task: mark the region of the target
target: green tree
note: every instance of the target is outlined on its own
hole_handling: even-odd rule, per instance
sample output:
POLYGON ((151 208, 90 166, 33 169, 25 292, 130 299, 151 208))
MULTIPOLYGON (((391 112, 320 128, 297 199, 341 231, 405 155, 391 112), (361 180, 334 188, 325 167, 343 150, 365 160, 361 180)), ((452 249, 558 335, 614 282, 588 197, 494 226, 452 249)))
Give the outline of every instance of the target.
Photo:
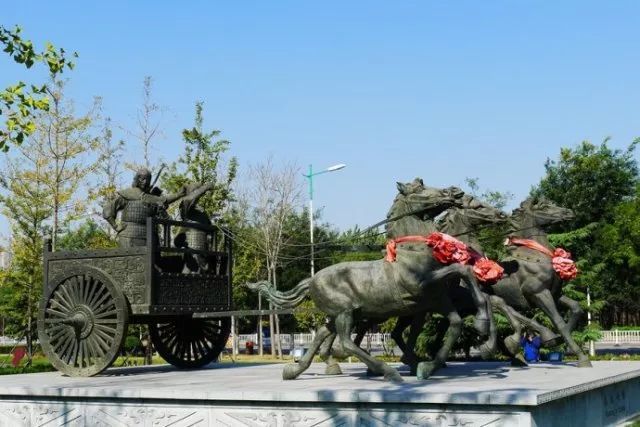
MULTIPOLYGON (((508 223, 498 224, 492 226, 488 226, 479 231, 478 235, 478 239, 481 244, 484 254, 491 259, 498 260, 506 256, 506 250, 504 244, 504 240, 508 232, 508 223)), ((465 181, 469 189, 468 193, 479 200, 502 211, 514 197, 513 193, 494 190, 481 190, 479 184, 478 178, 466 178, 465 181)))
POLYGON ((127 167, 131 169, 136 170, 141 167, 145 167, 152 170, 155 166, 152 160, 152 154, 155 140, 162 136, 161 125, 164 109, 153 100, 152 93, 153 78, 150 76, 145 76, 143 81, 142 104, 136 111, 135 129, 123 129, 126 133, 136 141, 142 150, 143 164, 135 162, 128 163, 127 167))
POLYGON ((572 208, 577 216, 568 229, 576 229, 592 223, 609 219, 617 205, 633 196, 638 178, 638 165, 634 157, 635 149, 640 142, 640 138, 636 139, 624 150, 609 148, 607 138, 599 146, 586 141, 573 148, 561 148, 559 160, 548 159, 545 164, 545 175, 537 186, 531 191, 535 194, 540 194, 564 207, 572 208))
POLYGON ((223 155, 229 150, 230 142, 219 138, 221 132, 217 130, 205 131, 203 127, 203 102, 197 102, 195 108, 195 125, 190 129, 184 129, 182 133, 184 144, 184 152, 178 161, 172 164, 162 177, 163 186, 173 192, 186 185, 196 183, 213 183, 215 187, 200 199, 199 204, 209 216, 223 213, 232 199, 232 184, 237 174, 238 161, 234 156, 229 161, 225 172, 223 168, 223 155))
POLYGON ((88 219, 79 226, 69 230, 59 237, 59 249, 70 250, 81 250, 101 248, 113 248, 117 247, 117 243, 115 239, 92 219, 88 219))
POLYGON ((555 246, 561 246, 569 250, 576 260, 580 273, 576 279, 564 286, 564 292, 585 306, 587 289, 591 292, 593 299, 592 312, 600 315, 600 322, 605 327, 610 327, 614 321, 628 322, 638 318, 638 308, 628 296, 638 294, 638 272, 635 265, 638 248, 635 241, 633 224, 639 220, 637 208, 639 173, 634 154, 640 139, 636 139, 624 150, 610 148, 606 139, 599 147, 586 141, 574 148, 562 148, 558 160, 547 160, 545 165, 546 173, 539 184, 532 189, 532 193, 544 196, 560 205, 574 210, 576 217, 573 223, 561 226, 550 237, 550 242, 555 246))
MULTIPOLYGON (((111 119, 107 117, 103 122, 99 137, 97 139, 97 159, 95 171, 93 178, 97 180, 90 189, 89 194, 89 199, 94 205, 94 214, 101 216, 101 209, 95 206, 95 202, 103 204, 114 197, 117 189, 120 185, 120 179, 123 168, 123 159, 125 144, 123 140, 114 141, 111 119)), ((102 220, 103 227, 110 236, 115 238, 116 232, 107 222, 102 220)))
MULTIPOLYGON (((0 149, 6 151, 11 144, 20 144, 35 131, 35 125, 33 117, 38 111, 48 111, 50 103, 50 94, 47 85, 30 85, 28 88, 26 82, 20 81, 8 86, 0 92, 0 116, 4 116, 4 126, 0 131, 0 149)), ((64 49, 59 49, 47 42, 43 51, 37 51, 32 42, 22 38, 21 28, 17 26, 12 31, 0 25, 0 45, 7 54, 17 63, 29 68, 38 63, 44 64, 53 78, 67 69, 73 69, 74 63, 68 59, 64 49)), ((77 52, 72 55, 77 58, 77 52)))
MULTIPOLYGON (((0 306, 3 312, 9 315, 8 322, 12 324, 13 331, 21 336, 26 336, 29 358, 33 352, 32 344, 35 333, 34 325, 37 303, 41 295, 42 281, 42 261, 43 235, 46 231, 46 221, 52 217, 52 207, 48 202, 50 194, 46 184, 46 165, 50 160, 37 153, 32 153, 31 157, 6 162, 3 172, 0 176, 0 185, 3 191, 0 197, 2 212, 9 220, 12 234, 11 251, 13 257, 10 267, 0 275, 0 288, 2 288, 0 306)), ((21 150, 27 147, 23 145, 21 150)))
POLYGON ((44 199, 50 204, 53 215, 51 227, 52 249, 56 249, 58 236, 61 229, 68 226, 81 215, 85 213, 87 198, 79 196, 79 189, 85 185, 88 176, 94 171, 97 164, 92 158, 93 152, 98 147, 98 140, 90 134, 90 128, 96 116, 100 101, 96 100, 90 110, 80 115, 76 115, 73 102, 65 98, 64 89, 65 84, 60 81, 54 81, 49 85, 52 103, 49 109, 34 116, 36 130, 25 143, 25 149, 21 149, 21 155, 31 159, 32 163, 46 159, 42 166, 44 174, 43 181, 50 194, 44 199))

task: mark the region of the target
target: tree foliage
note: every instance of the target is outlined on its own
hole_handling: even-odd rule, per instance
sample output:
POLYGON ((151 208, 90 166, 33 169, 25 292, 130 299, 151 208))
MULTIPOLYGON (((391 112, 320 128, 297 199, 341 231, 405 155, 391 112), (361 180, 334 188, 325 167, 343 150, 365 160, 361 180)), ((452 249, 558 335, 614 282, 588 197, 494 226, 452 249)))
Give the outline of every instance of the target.
POLYGON ((219 138, 221 132, 217 130, 204 131, 203 126, 203 102, 197 102, 195 108, 195 122, 192 128, 183 130, 184 151, 179 160, 171 165, 168 171, 163 174, 163 184, 169 191, 174 191, 186 185, 196 183, 213 183, 215 187, 200 199, 199 204, 209 216, 223 213, 232 199, 232 186, 237 174, 238 161, 234 156, 229 161, 224 171, 223 155, 229 150, 230 142, 219 138))
POLYGON ((569 292, 585 306, 587 289, 591 291, 593 301, 591 310, 600 316, 600 322, 605 327, 610 327, 615 323, 640 322, 640 288, 638 264, 640 253, 638 226, 640 222, 640 196, 638 192, 639 176, 638 165, 634 155, 640 139, 636 139, 624 150, 610 148, 607 140, 597 146, 588 142, 583 142, 575 148, 562 148, 558 160, 548 160, 545 165, 546 174, 537 186, 532 189, 533 194, 543 195, 561 206, 573 209, 577 216, 574 221, 559 228, 549 237, 552 245, 565 247, 573 254, 580 271, 580 275, 563 289, 565 293, 569 292))
MULTIPOLYGON (((10 85, 0 92, 0 116, 4 116, 4 126, 0 131, 0 149, 7 151, 11 144, 19 145, 30 135, 34 132, 36 127, 32 117, 39 111, 47 111, 50 106, 50 92, 46 84, 40 85, 27 85, 24 81, 20 81, 10 85)), ((7 54, 17 63, 29 68, 38 63, 45 65, 53 78, 67 69, 73 69, 74 63, 68 59, 67 54, 63 48, 58 49, 50 43, 46 42, 44 50, 38 51, 30 40, 24 39, 21 34, 22 30, 17 25, 12 31, 0 25, 0 45, 7 54)), ((73 53, 72 57, 77 57, 77 53, 73 53)))
POLYGON ((562 206, 573 209, 576 215, 575 221, 570 225, 570 229, 575 229, 591 223, 609 219, 617 205, 633 196, 638 178, 638 167, 634 154, 640 139, 633 141, 625 150, 611 149, 608 145, 609 139, 598 145, 585 141, 574 148, 562 148, 558 160, 548 159, 545 164, 546 174, 532 193, 541 194, 562 206))

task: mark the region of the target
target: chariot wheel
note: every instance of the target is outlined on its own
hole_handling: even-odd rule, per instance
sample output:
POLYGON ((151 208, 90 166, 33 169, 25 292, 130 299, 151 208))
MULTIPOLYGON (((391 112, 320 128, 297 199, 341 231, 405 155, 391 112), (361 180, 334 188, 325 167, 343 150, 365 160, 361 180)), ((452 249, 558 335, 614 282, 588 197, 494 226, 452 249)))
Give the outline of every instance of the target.
POLYGON ((126 297, 114 284, 110 277, 96 268, 86 267, 70 271, 50 282, 41 304, 38 320, 38 334, 40 343, 45 354, 56 369, 70 376, 90 376, 98 374, 111 365, 117 356, 126 335, 129 311, 126 297))
POLYGON ((217 359, 224 348, 230 333, 231 326, 230 318, 202 319, 196 319, 181 316, 163 323, 153 323, 149 325, 151 339, 158 354, 169 363, 180 368, 196 368, 204 366, 217 359))

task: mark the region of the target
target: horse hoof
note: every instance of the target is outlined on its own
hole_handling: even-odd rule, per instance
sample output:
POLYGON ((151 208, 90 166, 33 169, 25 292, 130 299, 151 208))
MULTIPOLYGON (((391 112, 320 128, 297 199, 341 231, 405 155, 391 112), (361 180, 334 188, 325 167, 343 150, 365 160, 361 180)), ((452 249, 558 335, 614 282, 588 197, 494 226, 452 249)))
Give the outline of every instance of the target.
POLYGON ((283 380, 292 380, 296 378, 300 373, 298 364, 294 363, 289 363, 291 364, 286 364, 283 369, 283 375, 282 373, 283 380))
POLYGON ((387 372, 384 375, 384 379, 387 381, 394 383, 402 383, 403 379, 401 375, 396 371, 392 370, 387 372))
POLYGON ((546 347, 554 347, 562 343, 562 337, 559 335, 553 335, 555 336, 547 337, 548 339, 543 338, 545 337, 541 337, 543 342, 543 346, 546 347))
POLYGON ((327 375, 341 375, 342 373, 340 366, 336 363, 329 365, 326 366, 325 373, 327 375))
POLYGON ((528 363, 524 359, 522 355, 518 355, 511 359, 511 366, 516 367, 524 367, 528 366, 528 363))
POLYGON ((418 364, 417 371, 416 375, 418 380, 425 380, 429 378, 434 372, 442 366, 437 364, 433 362, 422 362, 418 364))
POLYGON ((520 347, 518 339, 513 336, 509 336, 505 338, 503 342, 506 348, 512 355, 516 354, 520 351, 520 347))
POLYGON ((583 359, 579 360, 577 365, 579 368, 583 368, 592 367, 591 361, 588 359, 583 359))
POLYGON ((488 320, 484 320, 477 317, 476 317, 474 321, 474 329, 482 336, 487 336, 489 333, 490 328, 490 324, 488 320))
POLYGON ((483 360, 486 360, 492 358, 494 351, 492 347, 486 343, 483 343, 483 344, 479 346, 480 355, 483 360))
POLYGON ((383 375, 382 373, 378 373, 371 370, 372 369, 367 368, 366 375, 369 377, 378 377, 383 375))

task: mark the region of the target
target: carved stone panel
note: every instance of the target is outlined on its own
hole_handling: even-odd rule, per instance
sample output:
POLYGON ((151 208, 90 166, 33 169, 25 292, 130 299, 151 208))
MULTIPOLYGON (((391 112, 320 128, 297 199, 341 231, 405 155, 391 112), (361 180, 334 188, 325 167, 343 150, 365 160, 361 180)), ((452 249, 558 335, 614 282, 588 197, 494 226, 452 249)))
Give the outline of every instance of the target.
POLYGON ((84 265, 91 265, 104 271, 110 275, 121 289, 131 304, 147 304, 146 297, 145 272, 145 257, 142 255, 131 255, 131 256, 96 258, 91 258, 64 260, 51 260, 49 263, 49 277, 53 277, 72 267, 80 267, 84 265))
POLYGON ((179 404, 136 404, 132 402, 50 402, 5 402, 0 402, 0 427, 45 426, 49 427, 66 426, 124 427, 180 427, 193 426, 206 427, 210 426, 275 427, 316 427, 422 426, 431 427, 520 426, 530 426, 530 416, 526 413, 491 413, 438 410, 414 410, 350 408, 331 407, 321 408, 272 407, 236 408, 230 406, 179 404))
POLYGON ((160 273, 158 279, 156 290, 156 305, 173 306, 214 306, 225 309, 228 304, 228 285, 226 276, 206 275, 187 275, 171 273, 160 273))

